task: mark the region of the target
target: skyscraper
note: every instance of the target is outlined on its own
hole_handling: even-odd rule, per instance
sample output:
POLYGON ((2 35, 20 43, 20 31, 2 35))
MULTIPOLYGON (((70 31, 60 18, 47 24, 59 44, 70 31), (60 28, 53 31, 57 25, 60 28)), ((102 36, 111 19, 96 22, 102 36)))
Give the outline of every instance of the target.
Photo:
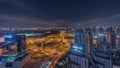
POLYGON ((17 35, 15 36, 16 40, 18 49, 16 50, 19 52, 27 50, 26 49, 26 36, 22 35, 17 35))
POLYGON ((1 57, 2 55, 2 59, 0 56, 0 63, 1 61, 0 68, 4 68, 8 67, 13 68, 22 68, 25 63, 30 59, 30 55, 27 53, 26 52, 26 37, 22 35, 5 35, 6 38, 4 43, 0 44, 0 52, 2 52, 1 57))
POLYGON ((113 32, 110 36, 110 46, 113 48, 117 47, 116 46, 116 34, 113 32))
POLYGON ((87 54, 85 42, 85 38, 83 29, 80 29, 76 30, 76 31, 75 35, 76 33, 75 41, 72 45, 71 43, 71 48, 69 54, 68 55, 69 59, 69 63, 67 64, 67 68, 88 68, 89 64, 89 60, 87 54))

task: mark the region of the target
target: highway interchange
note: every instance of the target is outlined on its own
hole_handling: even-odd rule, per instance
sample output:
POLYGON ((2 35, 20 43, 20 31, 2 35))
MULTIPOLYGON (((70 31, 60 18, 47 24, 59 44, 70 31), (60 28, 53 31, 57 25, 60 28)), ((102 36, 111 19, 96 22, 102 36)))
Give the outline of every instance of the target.
POLYGON ((43 37, 31 38, 27 38, 27 53, 28 51, 31 55, 31 60, 23 67, 26 68, 39 68, 40 63, 42 62, 51 61, 52 63, 50 67, 48 68, 55 68, 55 66, 60 59, 62 57, 69 51, 70 47, 70 43, 73 42, 73 38, 71 39, 66 38, 67 35, 68 37, 68 34, 66 32, 62 31, 58 34, 53 34, 43 37))

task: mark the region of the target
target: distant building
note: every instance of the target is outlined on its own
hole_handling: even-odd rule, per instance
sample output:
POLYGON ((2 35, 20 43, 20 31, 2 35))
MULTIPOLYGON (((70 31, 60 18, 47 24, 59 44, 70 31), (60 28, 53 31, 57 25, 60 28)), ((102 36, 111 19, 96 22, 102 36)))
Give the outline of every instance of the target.
POLYGON ((116 47, 120 47, 120 35, 116 35, 116 47))
POLYGON ((86 32, 85 35, 85 42, 86 46, 87 50, 86 48, 88 54, 91 54, 94 48, 94 44, 97 44, 97 39, 95 43, 95 38, 93 41, 93 31, 92 33, 91 28, 89 28, 84 32, 86 32))
POLYGON ((4 37, 2 36, 0 36, 0 43, 3 43, 4 41, 4 37))
POLYGON ((113 33, 110 35, 110 46, 113 48, 117 47, 116 46, 116 35, 117 34, 113 33))

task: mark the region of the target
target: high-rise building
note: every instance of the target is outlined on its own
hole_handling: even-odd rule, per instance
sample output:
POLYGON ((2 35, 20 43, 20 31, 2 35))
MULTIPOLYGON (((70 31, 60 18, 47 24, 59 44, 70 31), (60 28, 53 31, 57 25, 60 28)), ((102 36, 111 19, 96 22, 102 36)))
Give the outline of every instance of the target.
POLYGON ((95 54, 94 52, 94 58, 95 68, 112 68, 112 60, 110 55, 109 54, 109 53, 100 52, 96 52, 95 54))
POLYGON ((107 43, 111 44, 110 43, 110 34, 112 33, 108 32, 105 32, 105 35, 107 43))
POLYGON ((116 38, 116 47, 119 47, 120 49, 120 35, 117 35, 116 38))
MULTIPOLYGON (((87 50, 87 53, 90 54, 91 54, 93 49, 94 49, 93 36, 92 30, 89 28, 84 32, 86 32, 85 36, 86 34, 85 39, 86 43, 85 41, 87 48, 86 46, 87 50)), ((96 40, 96 42, 97 42, 97 41, 96 40)))
POLYGON ((108 43, 105 36, 104 32, 99 34, 98 34, 97 38, 95 39, 97 39, 97 43, 95 47, 95 50, 93 50, 93 54, 91 55, 93 55, 94 67, 95 68, 112 68, 112 57, 109 44, 108 43))
POLYGON ((120 50, 117 50, 113 52, 112 60, 113 64, 113 68, 120 68, 120 50))
POLYGON ((120 34, 120 28, 119 26, 116 30, 116 33, 119 34, 120 34))
POLYGON ((98 33, 101 34, 105 33, 104 32, 104 27, 103 29, 102 27, 98 29, 98 33))
POLYGON ((4 41, 4 37, 2 36, 0 36, 0 43, 3 43, 4 41))
POLYGON ((27 50, 26 49, 26 36, 22 35, 17 35, 15 36, 16 40, 18 49, 16 50, 19 52, 27 50))
POLYGON ((113 32, 110 36, 110 44, 111 48, 115 48, 116 46, 116 34, 114 33, 113 32))
POLYGON ((79 27, 77 27, 81 29, 76 29, 75 34, 75 39, 74 43, 71 44, 71 48, 67 56, 69 59, 69 61, 66 68, 120 68, 120 27, 116 28, 117 27, 108 27, 110 28, 99 27, 91 29, 92 28, 85 28, 85 30, 84 30, 79 27))
POLYGON ((0 68, 8 68, 6 67, 15 68, 22 68, 25 63, 30 59, 30 55, 27 53, 26 52, 26 40, 25 36, 19 35, 14 35, 10 36, 12 35, 8 35, 6 36, 5 34, 6 39, 4 40, 6 41, 0 44, 0 68))
POLYGON ((83 29, 79 29, 81 30, 77 30, 75 34, 76 34, 75 41, 72 45, 71 43, 71 48, 69 54, 68 55, 69 59, 69 63, 67 64, 67 68, 88 68, 89 64, 89 60, 87 55, 85 42, 85 38, 84 34, 83 29))

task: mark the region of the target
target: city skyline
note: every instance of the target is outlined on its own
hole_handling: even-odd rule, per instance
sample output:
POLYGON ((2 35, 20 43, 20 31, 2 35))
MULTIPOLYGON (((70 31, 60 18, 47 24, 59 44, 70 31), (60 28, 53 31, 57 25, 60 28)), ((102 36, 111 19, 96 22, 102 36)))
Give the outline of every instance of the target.
POLYGON ((94 0, 85 0, 87 1, 79 0, 74 0, 76 1, 70 0, 43 0, 35 0, 37 1, 31 0, 19 0, 21 1, 14 0, 8 1, 10 0, 0 0, 0 23, 0 27, 20 27, 18 28, 27 27, 36 27, 53 26, 71 26, 75 25, 80 24, 84 26, 119 26, 120 12, 120 1, 106 0, 107 1, 102 0, 98 1, 94 0))
POLYGON ((120 68, 120 27, 105 27, 107 28, 101 27, 90 27, 92 28, 87 27, 75 26, 77 27, 56 28, 50 28, 39 30, 41 29, 22 29, 24 28, 17 30, 19 29, 14 29, 6 30, 2 29, 0 33, 0 68, 5 68, 9 67, 14 68, 120 68))
POLYGON ((118 0, 0 0, 0 68, 120 68, 120 1, 118 0))

